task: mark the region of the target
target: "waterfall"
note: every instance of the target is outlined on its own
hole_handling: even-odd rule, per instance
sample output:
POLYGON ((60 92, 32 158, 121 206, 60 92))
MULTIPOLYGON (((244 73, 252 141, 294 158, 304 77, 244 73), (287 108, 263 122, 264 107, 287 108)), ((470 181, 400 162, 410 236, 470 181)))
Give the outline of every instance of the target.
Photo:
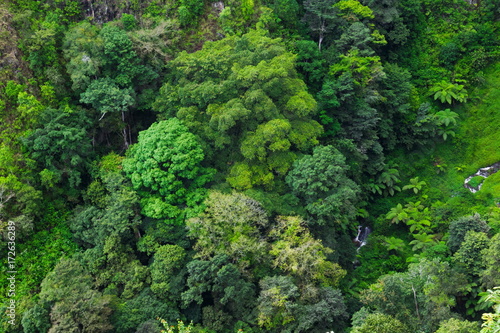
POLYGON ((371 232, 371 229, 368 227, 358 226, 358 231, 357 235, 353 241, 354 243, 358 245, 357 251, 358 250, 363 246, 367 244, 367 240, 368 236, 371 232))

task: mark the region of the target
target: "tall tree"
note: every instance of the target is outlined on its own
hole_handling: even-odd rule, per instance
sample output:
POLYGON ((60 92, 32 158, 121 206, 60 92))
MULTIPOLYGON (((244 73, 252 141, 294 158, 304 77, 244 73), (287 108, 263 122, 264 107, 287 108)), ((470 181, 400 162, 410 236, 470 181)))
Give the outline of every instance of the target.
POLYGON ((359 187, 356 183, 347 177, 346 172, 349 168, 346 163, 345 157, 333 146, 318 146, 314 150, 312 155, 306 155, 295 162, 293 168, 286 177, 286 181, 296 195, 303 199, 307 210, 315 223, 322 224, 339 224, 344 227, 353 219, 357 211, 356 205, 358 201, 359 187))
POLYGON ((112 312, 109 296, 104 296, 98 291, 92 288, 92 278, 79 262, 72 259, 62 258, 53 271, 46 276, 41 286, 40 298, 41 302, 47 302, 52 305, 50 317, 52 324, 48 332, 53 333, 72 332, 76 333, 91 332, 98 333, 111 331, 113 328, 109 321, 109 317, 112 312))
POLYGON ((137 190, 141 198, 141 205, 143 214, 156 219, 162 219, 171 223, 182 223, 185 216, 191 217, 205 197, 206 191, 203 187, 211 178, 212 170, 201 166, 204 156, 202 149, 195 136, 176 117, 168 120, 155 123, 148 129, 139 134, 138 142, 129 149, 127 156, 123 163, 123 169, 130 179, 135 190, 137 190))
POLYGON ((333 28, 334 22, 338 19, 337 14, 338 12, 334 5, 337 2, 334 0, 308 0, 304 2, 304 7, 306 11, 305 20, 309 25, 311 30, 315 32, 318 36, 318 48, 321 52, 322 45, 324 40, 326 36, 333 28))
POLYGON ((264 264, 267 258, 268 244, 263 238, 263 231, 268 228, 269 224, 267 215, 259 203, 247 196, 239 193, 225 194, 217 192, 211 192, 205 203, 207 207, 200 216, 190 219, 186 223, 190 236, 196 239, 196 243, 194 247, 197 251, 196 257, 207 259, 219 254, 226 254, 242 269, 255 268, 259 265, 264 264))
POLYGON ((182 299, 185 306, 194 303, 200 305, 213 303, 213 307, 209 307, 205 306, 204 312, 204 326, 211 325, 210 321, 216 321, 217 316, 227 317, 229 321, 235 322, 237 320, 248 322, 254 322, 254 314, 247 310, 253 308, 255 301, 255 288, 253 284, 247 281, 227 255, 221 254, 215 256, 209 261, 194 260, 187 264, 188 274, 187 285, 188 289, 182 293, 182 299))
POLYGON ((381 277, 378 282, 362 293, 361 299, 363 303, 386 315, 392 316, 414 331, 435 331, 442 320, 448 320, 453 316, 450 310, 456 303, 456 295, 467 290, 465 276, 453 270, 448 263, 435 259, 431 261, 425 260, 410 265, 408 272, 391 274, 381 277))
POLYGON ((285 272, 290 274, 296 278, 299 286, 303 291, 317 284, 332 286, 336 286, 340 280, 345 275, 345 271, 337 264, 329 261, 325 258, 332 250, 322 245, 321 241, 313 238, 301 217, 277 217, 277 224, 274 229, 270 232, 270 236, 276 239, 271 248, 270 253, 273 257, 273 263, 275 267, 285 272))
POLYGON ((74 110, 67 106, 57 110, 50 108, 45 109, 40 116, 40 121, 41 127, 33 131, 24 141, 30 152, 33 159, 37 161, 41 170, 41 179, 45 186, 49 188, 60 182, 66 185, 67 191, 75 197, 75 189, 79 189, 84 174, 88 167, 89 159, 92 155, 92 140, 88 132, 92 123, 88 117, 82 109, 78 108, 74 110))
POLYGON ((123 138, 124 149, 128 147, 131 142, 130 113, 134 109, 144 108, 150 93, 150 88, 155 86, 158 74, 153 71, 149 65, 144 64, 134 50, 132 41, 124 30, 111 23, 105 24, 100 30, 87 23, 80 23, 67 32, 64 43, 65 56, 68 61, 67 68, 73 82, 73 90, 80 95, 80 102, 90 105, 100 113, 99 121, 103 120, 105 115, 110 112, 114 113, 110 120, 105 120, 105 128, 120 131, 123 138))
POLYGON ((239 37, 234 36, 212 43, 206 43, 201 51, 190 54, 182 53, 174 60, 169 63, 171 74, 167 82, 160 90, 160 94, 154 105, 155 110, 161 112, 163 117, 176 116, 185 121, 192 131, 202 139, 202 143, 208 159, 223 172, 230 167, 229 184, 239 189, 247 189, 255 185, 273 186, 277 180, 282 179, 295 158, 295 152, 306 151, 318 142, 317 137, 322 132, 321 125, 309 119, 316 111, 316 102, 306 89, 304 82, 298 78, 295 68, 295 57, 285 49, 280 40, 268 38, 264 30, 256 30, 239 37), (263 145, 258 148, 253 145, 263 145))

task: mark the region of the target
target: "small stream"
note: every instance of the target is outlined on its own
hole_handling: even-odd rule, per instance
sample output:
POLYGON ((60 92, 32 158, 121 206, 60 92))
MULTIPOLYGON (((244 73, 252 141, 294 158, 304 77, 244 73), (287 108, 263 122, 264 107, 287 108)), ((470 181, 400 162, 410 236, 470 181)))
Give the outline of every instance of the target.
POLYGON ((464 187, 468 189, 473 193, 475 193, 481 189, 483 182, 476 187, 471 186, 469 183, 471 179, 477 176, 480 176, 486 178, 500 170, 500 162, 498 162, 491 165, 491 166, 480 168, 477 172, 465 179, 464 183, 464 187))

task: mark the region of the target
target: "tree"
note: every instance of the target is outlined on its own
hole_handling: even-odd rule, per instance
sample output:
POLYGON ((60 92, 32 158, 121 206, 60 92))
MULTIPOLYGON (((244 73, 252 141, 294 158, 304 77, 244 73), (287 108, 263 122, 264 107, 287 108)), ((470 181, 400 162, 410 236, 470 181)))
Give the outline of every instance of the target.
POLYGON ((450 223, 449 232, 449 236, 447 244, 452 252, 456 252, 460 247, 468 231, 483 232, 485 233, 489 231, 489 227, 484 220, 482 220, 480 215, 476 213, 475 215, 461 217, 455 220, 450 223))
POLYGON ((346 163, 345 157, 333 146, 318 146, 314 150, 312 155, 306 155, 295 162, 293 168, 286 177, 286 181, 296 195, 304 200, 308 213, 312 215, 318 224, 326 224, 330 222, 340 223, 343 227, 354 217, 357 211, 356 206, 358 200, 359 186, 353 181, 347 177, 346 172, 349 168, 346 163))
POLYGON ((248 162, 237 165, 243 168, 232 168, 228 181, 234 188, 245 189, 254 185, 268 185, 275 176, 273 175, 283 176, 287 173, 296 157, 296 154, 291 151, 292 146, 304 150, 317 144, 319 142, 315 139, 322 131, 321 125, 314 121, 306 121, 291 123, 287 120, 279 119, 275 119, 259 126, 255 132, 249 132, 247 136, 243 141, 241 145, 241 152, 248 162), (247 169, 244 168, 247 164, 250 168, 250 174, 246 173, 247 169))
POLYGON ((78 207, 75 211, 75 215, 70 221, 70 226, 77 241, 85 248, 91 248, 96 246, 103 247, 108 236, 115 235, 123 239, 131 239, 138 231, 137 229, 140 223, 139 208, 139 197, 131 187, 130 181, 122 174, 121 165, 124 158, 116 154, 111 153, 101 159, 97 165, 98 169, 93 182, 88 187, 86 193, 86 198, 90 201, 89 204, 83 207, 78 207))
POLYGON ((344 329, 343 324, 347 316, 346 306, 341 292, 330 287, 324 287, 318 288, 317 292, 313 297, 300 292, 290 276, 269 276, 262 279, 259 283, 261 289, 258 301, 257 312, 258 310, 258 325, 269 332, 312 332, 317 333, 324 332, 330 329, 344 329))
POLYGON ((300 40, 295 43, 295 47, 297 48, 297 57, 296 66, 298 71, 304 76, 304 80, 311 91, 316 92, 320 91, 323 79, 328 70, 327 62, 326 61, 318 49, 316 44, 311 40, 300 40))
POLYGON ((381 118, 378 105, 384 101, 384 97, 380 94, 378 85, 386 76, 381 63, 380 57, 371 55, 373 51, 367 42, 373 40, 366 29, 361 29, 354 40, 345 37, 345 45, 339 44, 346 51, 338 55, 335 63, 331 66, 318 98, 324 115, 333 120, 340 124, 340 130, 335 133, 335 137, 352 140, 365 161, 363 166, 365 171, 371 174, 377 174, 384 168, 383 148, 380 143, 378 125, 381 118), (360 44, 352 47, 351 43, 360 44), (360 45, 364 45, 360 51, 360 45))
MULTIPOLYGON (((341 55, 346 55, 355 54, 360 57, 355 60, 360 61, 365 57, 372 57, 376 54, 373 49, 373 45, 374 39, 369 28, 364 24, 360 22, 353 22, 346 30, 339 39, 334 42, 341 55)), ((336 6, 340 6, 349 2, 346 0, 338 2, 336 6)), ((347 60, 345 57, 344 62, 347 60)))
MULTIPOLYGON (((91 138, 88 134, 88 130, 91 124, 90 120, 81 109, 73 110, 68 107, 57 109, 48 108, 40 115, 40 123, 42 127, 35 130, 23 141, 32 155, 30 156, 39 163, 39 168, 53 173, 54 181, 45 182, 44 186, 51 187, 56 183, 64 181, 69 185, 69 190, 79 188, 82 177, 88 166, 88 160, 92 152, 91 138)), ((41 174, 42 178, 45 172, 41 174)))
POLYGON ((39 214, 39 204, 41 203, 42 195, 41 191, 36 190, 34 187, 21 181, 19 178, 12 174, 5 177, 0 177, 0 231, 4 237, 1 239, 6 240, 8 229, 8 224, 11 220, 16 226, 16 236, 25 237, 31 234, 34 228, 34 220, 39 214))
POLYGON ((203 12, 204 6, 204 1, 190 0, 180 0, 180 5, 178 9, 179 21, 183 26, 194 25, 197 21, 203 12))
POLYGON ((150 67, 145 65, 141 64, 140 60, 133 48, 132 42, 125 31, 111 24, 104 25, 99 34, 103 41, 104 61, 102 70, 102 74, 106 77, 113 79, 119 87, 124 88, 132 86, 141 86, 155 79, 159 76, 152 71, 150 67))
MULTIPOLYGON (((164 318, 171 322, 179 318, 180 314, 177 309, 175 304, 156 297, 149 288, 145 288, 138 295, 131 299, 122 302, 117 308, 112 317, 113 322, 116 332, 131 333, 138 333, 140 325, 158 317, 164 318)), ((143 332, 146 333, 160 332, 160 330, 159 329, 143 332)))
POLYGON ((482 281, 484 286, 488 288, 492 288, 496 286, 500 285, 500 257, 499 253, 500 247, 500 234, 497 234, 490 239, 489 247, 483 251, 484 264, 486 268, 481 274, 482 281))
POLYGON ((490 241, 487 235, 483 232, 476 232, 470 229, 466 234, 462 243, 461 242, 459 249, 455 253, 453 257, 454 261, 463 267, 465 272, 469 275, 474 277, 478 277, 485 267, 485 263, 483 257, 483 251, 490 246, 490 241))
POLYGON ((261 290, 258 301, 258 322, 259 326, 264 327, 267 329, 282 327, 296 319, 294 313, 297 306, 296 301, 299 297, 299 290, 293 283, 292 279, 288 276, 275 276, 271 277, 266 277, 259 282, 261 290))
POLYGON ((372 313, 367 316, 361 326, 355 326, 352 331, 352 333, 369 333, 373 332, 382 333, 408 333, 411 331, 397 319, 391 316, 380 313, 372 313))
POLYGON ((63 44, 64 56, 68 61, 66 67, 72 81, 72 89, 76 92, 80 93, 86 90, 90 83, 94 79, 100 74, 100 70, 104 63, 104 42, 102 38, 99 34, 98 28, 87 21, 83 21, 70 29, 66 32, 63 44))
POLYGON ((272 245, 270 253, 274 258, 273 265, 297 278, 298 284, 301 290, 306 290, 308 286, 318 284, 332 286, 336 286, 340 280, 345 275, 345 271, 337 264, 329 261, 325 258, 332 250, 322 245, 321 241, 314 239, 305 226, 301 217, 278 217, 276 227, 270 232, 270 236, 277 239, 272 245))
POLYGON ((115 114, 104 127, 118 128, 123 138, 124 147, 127 148, 131 142, 131 137, 127 114, 133 107, 142 108, 148 103, 144 97, 150 89, 155 86, 158 74, 153 71, 150 66, 142 64, 133 47, 133 43, 125 31, 112 24, 106 24, 99 30, 86 23, 82 23, 77 25, 67 33, 64 44, 66 57, 68 61, 67 69, 73 81, 73 89, 80 94, 80 102, 89 104, 101 114, 99 121, 103 120, 105 114, 111 111, 115 114))
POLYGON ((439 328, 435 333, 480 333, 480 328, 478 323, 465 320, 460 320, 455 318, 451 318, 440 323, 439 328))
POLYGON ((163 219, 172 223, 182 223, 184 216, 190 216, 197 208, 204 198, 206 192, 203 186, 210 180, 213 173, 211 169, 203 168, 200 164, 203 160, 204 154, 194 135, 176 118, 155 123, 148 129, 140 133, 138 142, 129 149, 127 156, 123 163, 123 169, 129 178, 141 197, 141 205, 143 214, 156 219, 163 219))
POLYGON ((315 99, 309 94, 303 81, 299 79, 295 67, 295 56, 285 50, 280 40, 268 38, 264 30, 255 30, 240 37, 232 36, 216 42, 204 44, 203 49, 191 54, 182 53, 174 60, 169 63, 171 74, 162 88, 153 108, 167 118, 175 116, 183 120, 193 133, 199 136, 208 160, 223 172, 230 168, 228 180, 232 186, 238 189, 248 189, 256 185, 264 186, 269 189, 279 184, 298 153, 306 151, 318 143, 317 137, 321 132, 321 125, 309 118, 317 111, 315 99))
POLYGON ((108 295, 115 295, 123 300, 131 299, 140 293, 150 281, 150 273, 148 267, 143 265, 137 258, 131 246, 116 234, 111 234, 105 241, 103 245, 94 247, 86 250, 82 253, 75 254, 75 258, 81 262, 88 270, 91 273, 94 280, 94 285, 108 295))
MULTIPOLYGON (((206 309, 213 314, 206 317, 213 317, 214 314, 219 313, 223 316, 232 316, 229 320, 233 321, 235 318, 247 322, 252 322, 254 319, 254 314, 247 310, 253 308, 255 301, 255 288, 253 284, 247 281, 234 264, 230 262, 230 258, 226 255, 220 254, 215 256, 209 261, 194 260, 187 264, 188 273, 187 284, 188 289, 181 295, 185 308, 192 303, 200 305, 209 301, 213 303, 213 307, 206 309)), ((203 322, 206 327, 210 322, 203 322)))
POLYGON ((259 203, 246 195, 234 192, 230 194, 223 194, 215 191, 210 193, 205 203, 206 209, 200 216, 188 220, 186 224, 190 236, 196 239, 196 243, 194 247, 197 251, 196 257, 206 259, 212 258, 219 254, 226 254, 236 263, 240 269, 254 269, 265 262, 268 258, 267 253, 269 244, 263 239, 263 230, 268 229, 269 223, 267 215, 259 203))
POLYGON ((92 105, 92 107, 101 113, 100 121, 108 112, 118 112, 122 113, 122 119, 124 116, 124 112, 128 111, 130 107, 134 105, 133 90, 130 88, 121 89, 111 78, 103 78, 101 79, 93 80, 88 87, 85 92, 81 94, 81 102, 92 105))
POLYGON ((408 271, 404 273, 397 273, 381 277, 378 282, 362 292, 361 301, 377 311, 393 317, 409 328, 411 332, 418 331, 435 331, 442 320, 450 319, 452 315, 450 308, 456 304, 455 295, 468 289, 465 276, 451 269, 449 264, 435 259, 431 261, 425 259, 410 265, 408 271))
POLYGON ((341 0, 333 6, 338 9, 340 13, 338 14, 348 21, 358 21, 367 19, 374 18, 373 11, 367 6, 362 5, 359 1, 355 0, 341 0))
POLYGON ((51 312, 50 316, 52 325, 48 332, 52 333, 75 332, 94 332, 92 333, 109 332, 113 328, 109 322, 109 317, 111 313, 110 296, 104 296, 99 292, 92 288, 92 278, 79 262, 72 259, 62 258, 51 273, 46 276, 41 285, 40 300, 52 304, 51 312))
POLYGON ((278 17, 280 25, 292 29, 297 26, 298 16, 300 12, 300 7, 296 0, 272 0, 269 4, 270 8, 272 9, 274 14, 278 17))
POLYGON ((133 43, 134 50, 141 59, 143 63, 147 63, 151 67, 154 72, 163 74, 165 64, 173 57, 176 50, 176 45, 180 38, 177 32, 179 29, 179 23, 175 20, 163 20, 157 24, 154 28, 149 28, 145 27, 128 33, 130 38, 133 43))
POLYGON ((306 12, 304 19, 309 25, 311 30, 318 34, 318 48, 321 52, 322 44, 326 36, 333 28, 333 24, 337 18, 337 11, 334 6, 335 2, 334 0, 324 0, 316 1, 312 0, 307 0, 304 5, 306 12))
POLYGON ((47 332, 51 328, 50 317, 50 310, 43 306, 38 304, 35 305, 35 306, 29 309, 24 313, 21 321, 23 328, 24 332, 29 333, 47 332))
POLYGON ((298 332, 316 332, 314 333, 326 332, 332 329, 341 331, 346 327, 345 323, 348 316, 347 307, 343 296, 340 290, 329 287, 319 287, 316 297, 309 300, 308 304, 303 305, 299 310, 299 315, 296 323, 298 332))
POLYGON ((397 145, 402 143, 407 144, 414 142, 413 126, 414 118, 416 115, 411 104, 411 98, 414 88, 411 82, 412 77, 409 71, 395 64, 389 63, 384 63, 384 69, 385 77, 381 80, 379 90, 384 99, 382 105, 377 108, 381 115, 379 126, 379 134, 381 142, 385 150, 393 150, 397 145))

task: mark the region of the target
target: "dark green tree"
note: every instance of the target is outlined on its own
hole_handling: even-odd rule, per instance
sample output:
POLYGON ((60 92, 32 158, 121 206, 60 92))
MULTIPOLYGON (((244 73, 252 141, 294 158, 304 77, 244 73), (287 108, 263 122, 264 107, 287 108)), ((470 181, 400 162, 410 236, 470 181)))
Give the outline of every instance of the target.
POLYGON ((40 121, 41 127, 33 131, 24 141, 32 158, 38 162, 39 168, 43 171, 40 173, 42 182, 45 187, 50 188, 56 184, 61 182, 66 185, 70 193, 79 188, 82 178, 88 167, 89 159, 92 155, 92 139, 89 134, 89 130, 92 123, 82 109, 77 109, 73 110, 67 106, 59 109, 46 108, 40 116, 40 121))
POLYGON ((469 275, 477 278, 484 269, 485 267, 485 262, 483 258, 483 251, 489 247, 490 241, 487 235, 483 232, 477 232, 470 230, 466 234, 463 241, 458 249, 453 256, 454 262, 463 267, 465 273, 469 275))
POLYGON ((353 181, 347 177, 346 173, 349 168, 346 163, 345 157, 336 149, 332 146, 319 146, 314 149, 313 155, 305 155, 294 163, 294 167, 286 177, 286 181, 296 195, 305 201, 307 212, 313 217, 313 222, 320 224, 339 224, 345 227, 354 218, 357 211, 356 205, 358 202, 359 186, 353 181))
POLYGON ((296 317, 295 313, 298 306, 297 301, 300 297, 300 293, 298 287, 293 282, 292 278, 288 276, 274 276, 272 277, 266 277, 260 281, 260 294, 258 300, 258 322, 259 326, 263 327, 267 330, 271 331, 285 326, 291 322, 295 321, 296 317))
POLYGON ((33 333, 46 332, 50 329, 51 325, 50 318, 50 309, 47 309, 47 306, 36 304, 35 306, 27 310, 23 315, 21 322, 23 327, 23 331, 27 333, 33 333))
POLYGON ((484 220, 482 220, 480 215, 476 213, 476 214, 469 216, 465 216, 451 222, 449 230, 449 236, 447 244, 452 252, 456 252, 460 247, 468 231, 485 232, 489 232, 489 227, 484 220))
POLYGON ((67 32, 64 44, 65 57, 68 61, 67 68, 73 82, 73 90, 80 95, 80 102, 90 105, 101 114, 99 121, 103 120, 105 114, 109 112, 115 113, 110 119, 105 119, 101 129, 106 133, 113 132, 119 132, 122 137, 124 148, 128 148, 131 143, 131 130, 130 126, 131 110, 148 108, 151 97, 151 89, 156 87, 158 75, 149 65, 143 63, 141 59, 134 50, 132 41, 125 31, 111 23, 105 24, 100 30, 87 23, 80 23, 67 32))
POLYGON ((335 0, 321 0, 317 1, 313 0, 306 0, 304 3, 304 8, 306 12, 304 19, 309 25, 310 29, 318 36, 318 48, 321 52, 322 45, 325 38, 331 31, 333 28, 335 21, 338 20, 336 7, 334 9, 335 0))
MULTIPOLYGON (((188 289, 182 293, 182 299, 185 307, 193 303, 200 305, 204 303, 213 303, 213 306, 203 310, 213 313, 205 318, 214 320, 214 315, 228 317, 222 321, 231 321, 234 323, 239 320, 250 323, 255 320, 253 311, 251 311, 255 304, 255 288, 253 284, 247 281, 227 255, 221 254, 214 257, 209 261, 194 260, 187 264, 188 274, 187 285, 188 289)), ((211 322, 204 322, 203 325, 206 326, 211 322)))
POLYGON ((159 247, 153 257, 153 261, 149 267, 151 272, 151 277, 152 281, 151 286, 151 290, 158 298, 176 301, 180 300, 180 294, 186 283, 185 278, 186 272, 185 268, 186 260, 186 251, 178 245, 164 245, 159 247))
MULTIPOLYGON (((116 332, 133 333, 137 332, 141 326, 147 326, 144 324, 153 319, 161 318, 173 323, 176 319, 180 318, 180 314, 177 310, 174 304, 161 300, 154 295, 149 288, 145 288, 142 292, 135 297, 120 304, 113 315, 112 318, 116 332)), ((154 331, 145 331, 148 333, 159 332, 159 329, 154 331)), ((155 327, 157 325, 150 325, 155 327)))
POLYGON ((292 278, 288 276, 269 276, 262 279, 259 284, 261 289, 258 301, 257 312, 258 310, 258 325, 268 332, 311 332, 318 333, 333 329, 343 329, 344 323, 347 317, 346 307, 341 292, 330 287, 322 287, 317 289, 315 295, 306 295, 300 292, 299 288, 295 285, 292 278))
POLYGON ((112 153, 100 159, 94 181, 88 187, 86 193, 86 198, 90 201, 88 205, 76 209, 75 215, 70 221, 70 226, 77 241, 85 248, 91 248, 97 246, 103 247, 107 238, 112 235, 116 235, 125 240, 131 240, 138 232, 138 227, 141 222, 140 216, 139 197, 131 187, 130 181, 122 174, 121 167, 122 157, 112 153))
POLYGON ((81 94, 80 102, 89 104, 96 110, 101 113, 100 120, 109 112, 121 113, 122 118, 124 119, 124 112, 128 111, 130 107, 134 105, 133 90, 130 88, 121 89, 115 82, 115 81, 107 77, 101 79, 93 80, 88 87, 85 92, 81 94))
POLYGON ((94 285, 108 295, 113 295, 119 297, 124 300, 131 299, 140 293, 150 282, 150 273, 148 267, 143 265, 137 258, 131 246, 116 234, 111 234, 105 241, 104 245, 91 248, 81 253, 76 254, 75 258, 81 262, 88 270, 94 280, 94 285))
POLYGON ((64 55, 67 61, 66 67, 67 71, 71 78, 72 82, 72 89, 78 93, 82 93, 90 85, 91 81, 100 75, 101 69, 104 64, 104 42, 102 38, 99 34, 98 28, 87 21, 83 21, 70 29, 66 32, 63 45, 64 55))

